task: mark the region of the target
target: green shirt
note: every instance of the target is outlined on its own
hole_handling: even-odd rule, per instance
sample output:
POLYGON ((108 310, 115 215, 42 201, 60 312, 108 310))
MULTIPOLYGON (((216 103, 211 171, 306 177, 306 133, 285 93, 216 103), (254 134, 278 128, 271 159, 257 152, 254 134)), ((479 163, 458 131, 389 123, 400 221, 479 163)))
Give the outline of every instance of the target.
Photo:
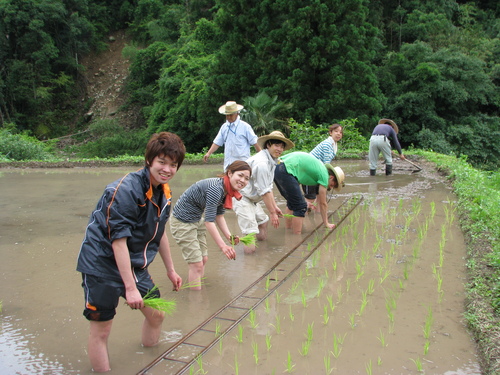
POLYGON ((293 152, 281 157, 281 159, 285 165, 288 172, 289 173, 296 177, 300 184, 307 185, 321 185, 328 189, 329 177, 328 170, 322 162, 308 153, 302 152, 293 152))

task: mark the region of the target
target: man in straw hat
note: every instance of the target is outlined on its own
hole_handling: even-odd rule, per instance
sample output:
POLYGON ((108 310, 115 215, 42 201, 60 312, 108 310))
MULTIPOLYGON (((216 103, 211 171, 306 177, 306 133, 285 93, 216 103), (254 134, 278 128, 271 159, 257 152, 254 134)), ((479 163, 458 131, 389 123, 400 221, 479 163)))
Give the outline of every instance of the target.
MULTIPOLYGON (((273 184, 275 168, 283 151, 290 149, 294 147, 294 143, 288 139, 280 131, 274 131, 267 135, 258 138, 257 144, 263 149, 246 161, 252 167, 252 174, 248 185, 239 192, 243 195, 240 201, 233 200, 233 209, 236 214, 241 231, 245 235, 255 232, 257 240, 261 241, 267 239, 267 229, 270 215, 272 226, 278 229, 279 225, 279 218, 283 216, 282 212, 276 204, 273 192, 273 184), (261 206, 261 201, 263 201, 269 213, 269 217, 264 211, 261 206)), ((244 248, 245 253, 253 253, 255 250, 255 245, 245 245, 244 248)))
POLYGON ((292 152, 282 157, 282 163, 278 164, 275 171, 275 182, 281 194, 287 201, 287 213, 292 213, 294 217, 290 219, 287 219, 286 226, 292 229, 293 233, 297 234, 301 233, 304 219, 307 208, 307 204, 301 190, 300 184, 307 185, 319 185, 318 200, 322 220, 326 228, 333 229, 335 224, 329 223, 327 213, 328 209, 328 205, 326 197, 327 191, 333 188, 339 191, 344 185, 345 175, 340 167, 334 167, 330 164, 324 164, 309 153, 301 152, 292 152))
POLYGON ((400 155, 400 159, 405 159, 397 135, 399 131, 397 124, 392 120, 384 118, 385 119, 380 119, 378 124, 374 129, 370 138, 369 153, 370 175, 375 177, 379 154, 382 152, 386 164, 385 175, 392 175, 392 165, 391 142, 395 147, 400 155))
POLYGON ((224 156, 224 170, 233 162, 237 160, 244 161, 250 157, 250 146, 254 146, 257 152, 261 150, 260 146, 256 143, 257 137, 251 126, 240 118, 239 113, 245 107, 233 101, 229 101, 218 109, 220 113, 226 116, 226 121, 221 127, 210 148, 203 158, 205 162, 218 148, 224 145, 225 149, 224 156))

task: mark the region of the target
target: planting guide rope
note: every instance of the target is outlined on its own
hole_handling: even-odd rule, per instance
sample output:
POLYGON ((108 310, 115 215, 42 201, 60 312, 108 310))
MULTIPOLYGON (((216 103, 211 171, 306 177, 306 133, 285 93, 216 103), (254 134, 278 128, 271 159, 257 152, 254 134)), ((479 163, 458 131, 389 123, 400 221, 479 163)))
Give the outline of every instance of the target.
POLYGON ((163 370, 170 374, 181 374, 189 368, 202 355, 215 345, 245 318, 255 308, 260 304, 294 273, 323 243, 326 239, 348 216, 363 200, 363 195, 348 197, 337 209, 329 215, 330 222, 336 222, 336 227, 330 231, 324 231, 323 235, 311 249, 307 250, 307 242, 313 235, 317 235, 319 230, 323 223, 319 225, 264 274, 258 279, 210 317, 172 346, 154 361, 140 371, 137 375, 148 374, 150 370, 157 366, 161 366, 163 370))

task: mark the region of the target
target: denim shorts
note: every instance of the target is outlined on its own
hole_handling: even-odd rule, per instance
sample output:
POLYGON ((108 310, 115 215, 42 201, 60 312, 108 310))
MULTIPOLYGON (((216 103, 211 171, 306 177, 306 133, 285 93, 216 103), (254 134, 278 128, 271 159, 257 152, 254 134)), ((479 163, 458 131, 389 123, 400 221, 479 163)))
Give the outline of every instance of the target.
POLYGON ((276 166, 275 172, 274 181, 280 193, 287 201, 287 208, 292 211, 294 216, 300 217, 304 217, 307 210, 307 204, 304 197, 299 183, 296 177, 288 173, 284 163, 281 163, 276 166))
MULTIPOLYGON (((85 306, 83 314, 88 320, 99 321, 108 321, 113 319, 116 314, 116 308, 118 305, 120 296, 125 298, 125 287, 122 281, 113 280, 87 274, 82 274, 82 286, 84 290, 85 300, 85 306)), ((143 298, 155 285, 147 270, 134 270, 134 275, 136 278, 136 285, 143 298)), ((155 297, 160 297, 160 291, 156 290, 150 294, 155 297)))

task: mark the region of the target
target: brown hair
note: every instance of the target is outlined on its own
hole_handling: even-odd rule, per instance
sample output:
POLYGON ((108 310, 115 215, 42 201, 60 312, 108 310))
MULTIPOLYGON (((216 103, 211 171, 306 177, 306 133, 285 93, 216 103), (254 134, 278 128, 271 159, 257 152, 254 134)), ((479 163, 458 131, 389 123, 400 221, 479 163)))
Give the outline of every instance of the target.
POLYGON ((252 174, 252 170, 249 164, 244 161, 238 160, 236 161, 235 161, 228 166, 226 170, 225 175, 228 175, 229 172, 234 173, 238 171, 244 170, 248 170, 250 173, 250 177, 252 174))
POLYGON ((152 135, 146 147, 145 156, 145 165, 148 166, 152 163, 155 157, 164 155, 168 157, 178 164, 177 169, 180 168, 184 159, 186 151, 185 147, 180 137, 175 134, 168 132, 160 132, 152 135))
POLYGON ((343 129, 341 125, 337 123, 330 125, 329 128, 329 133, 331 134, 333 130, 338 129, 336 128, 340 127, 343 134, 343 129))

